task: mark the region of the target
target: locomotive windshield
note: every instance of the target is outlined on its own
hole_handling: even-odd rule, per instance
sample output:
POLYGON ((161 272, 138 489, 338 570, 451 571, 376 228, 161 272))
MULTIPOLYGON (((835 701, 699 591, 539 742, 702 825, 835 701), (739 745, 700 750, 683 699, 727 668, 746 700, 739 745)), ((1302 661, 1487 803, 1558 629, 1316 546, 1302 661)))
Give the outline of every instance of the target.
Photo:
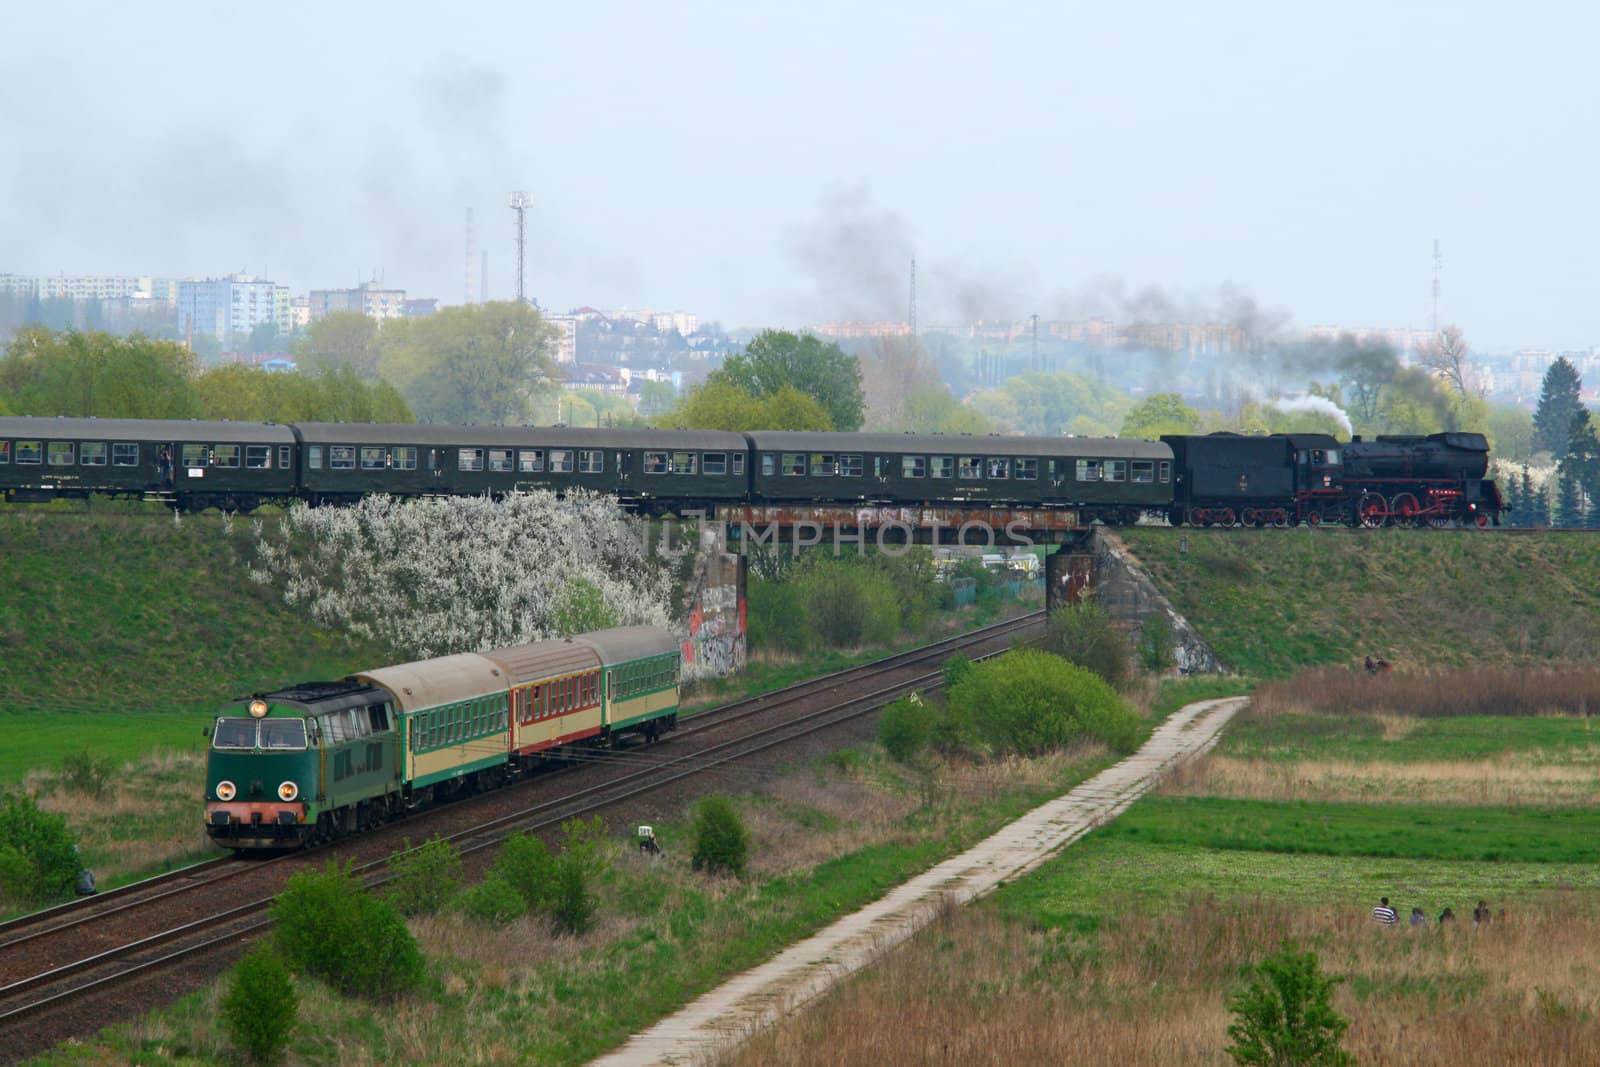
POLYGON ((262 720, 222 717, 216 721, 212 746, 217 749, 305 749, 307 745, 305 720, 296 718, 270 719, 262 720))

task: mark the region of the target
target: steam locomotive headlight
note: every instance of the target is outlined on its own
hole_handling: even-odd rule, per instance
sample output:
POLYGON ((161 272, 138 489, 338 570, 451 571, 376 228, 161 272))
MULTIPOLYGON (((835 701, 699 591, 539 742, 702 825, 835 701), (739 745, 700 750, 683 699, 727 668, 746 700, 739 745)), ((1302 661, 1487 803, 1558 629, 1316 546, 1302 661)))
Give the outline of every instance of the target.
POLYGON ((278 786, 278 794, 281 800, 288 802, 295 800, 298 795, 298 787, 296 783, 292 781, 285 781, 278 786))
POLYGON ((216 795, 220 801, 231 801, 236 795, 237 789, 234 783, 228 780, 224 780, 217 783, 216 790, 216 795))
POLYGON ((251 716, 255 718, 260 718, 265 716, 268 710, 268 706, 265 701, 257 699, 251 702, 248 709, 251 716))

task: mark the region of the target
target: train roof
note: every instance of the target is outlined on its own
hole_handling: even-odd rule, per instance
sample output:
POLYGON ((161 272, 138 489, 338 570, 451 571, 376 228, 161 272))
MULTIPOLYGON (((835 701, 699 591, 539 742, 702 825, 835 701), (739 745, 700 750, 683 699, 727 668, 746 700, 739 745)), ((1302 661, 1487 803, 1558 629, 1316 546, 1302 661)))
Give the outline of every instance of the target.
POLYGON ((1100 438, 1057 436, 1012 436, 1008 435, 853 433, 810 431, 755 431, 747 434, 759 451, 858 451, 870 453, 955 453, 1007 456, 1045 456, 1171 459, 1171 448, 1164 443, 1128 438, 1100 438))
POLYGON ((572 639, 542 641, 485 652, 482 656, 499 664, 511 685, 519 685, 542 678, 555 677, 598 668, 603 664, 595 648, 572 639))
POLYGON ((289 426, 281 424, 219 420, 152 420, 121 418, 0 416, 0 437, 53 439, 92 440, 230 442, 292 444, 295 436, 289 426))
POLYGON ((743 451, 748 447, 742 434, 723 431, 505 426, 461 426, 428 424, 358 423, 323 423, 296 423, 303 441, 313 444, 409 444, 427 446, 501 446, 505 447, 646 448, 743 451))
POLYGON ((650 657, 678 653, 681 647, 678 639, 665 630, 650 626, 630 626, 607 629, 572 637, 573 644, 583 643, 594 649, 604 664, 608 666, 650 657))
POLYGON ((508 682, 501 667, 489 658, 473 653, 463 653, 357 673, 351 677, 384 688, 393 695, 400 710, 408 713, 440 705, 506 691, 508 682))

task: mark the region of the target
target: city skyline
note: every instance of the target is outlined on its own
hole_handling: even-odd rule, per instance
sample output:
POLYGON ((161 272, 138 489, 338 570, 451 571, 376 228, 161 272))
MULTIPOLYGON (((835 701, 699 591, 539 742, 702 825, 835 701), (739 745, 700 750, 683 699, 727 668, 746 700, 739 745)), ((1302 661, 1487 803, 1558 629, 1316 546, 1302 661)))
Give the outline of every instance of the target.
POLYGON ((1327 322, 1427 328, 1436 238, 1444 252, 1440 314, 1481 347, 1582 347, 1600 342, 1599 272, 1591 259, 1600 224, 1584 207, 1593 154, 1570 129, 1561 103, 1593 97, 1597 76, 1583 51, 1594 12, 1372 4, 1307 15, 1264 4, 1142 12, 1026 6, 988 23, 951 8, 827 5, 786 12, 731 11, 704 5, 633 9, 616 29, 577 9, 524 10, 494 5, 442 27, 409 6, 354 4, 278 25, 230 8, 178 20, 179 8, 81 4, 19 10, 10 22, 23 47, 0 74, 0 88, 13 103, 0 117, 0 239, 10 271, 264 275, 301 292, 371 279, 460 303, 488 251, 490 296, 510 297, 516 275, 510 190, 528 190, 528 292, 549 308, 595 303, 693 308, 732 327, 906 317, 908 262, 917 257, 923 320, 1077 319, 1155 304, 1179 308, 1181 320, 1232 321, 1229 310, 1304 329, 1327 322))

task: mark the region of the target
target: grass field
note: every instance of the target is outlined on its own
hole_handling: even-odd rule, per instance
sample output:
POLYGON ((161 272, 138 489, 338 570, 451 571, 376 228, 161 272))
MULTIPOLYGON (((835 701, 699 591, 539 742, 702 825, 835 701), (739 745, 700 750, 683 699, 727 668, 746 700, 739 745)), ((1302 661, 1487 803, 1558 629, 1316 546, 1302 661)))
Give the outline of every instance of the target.
POLYGON ((1600 539, 1571 534, 1524 538, 1482 531, 1448 534, 1426 530, 1396 530, 1174 531, 1133 528, 1117 533, 1175 606, 1202 632, 1221 658, 1235 670, 1262 677, 1283 676, 1304 665, 1360 663, 1366 654, 1379 655, 1400 667, 1493 664, 1529 665, 1593 661, 1600 652, 1600 539))

